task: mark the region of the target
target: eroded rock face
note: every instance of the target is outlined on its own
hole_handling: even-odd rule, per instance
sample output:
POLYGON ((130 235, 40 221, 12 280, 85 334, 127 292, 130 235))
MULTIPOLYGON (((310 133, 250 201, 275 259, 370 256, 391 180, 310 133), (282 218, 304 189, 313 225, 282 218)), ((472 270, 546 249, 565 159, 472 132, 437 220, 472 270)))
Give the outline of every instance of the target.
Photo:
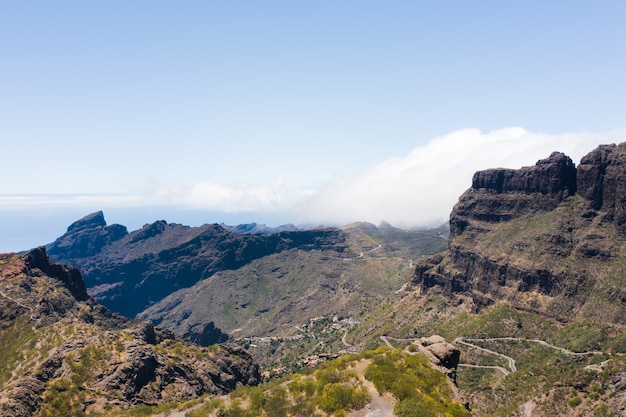
POLYGON ((39 247, 29 252, 25 257, 26 266, 31 274, 36 268, 50 277, 60 280, 71 293, 78 301, 84 301, 89 298, 84 281, 79 271, 74 268, 68 268, 63 265, 53 263, 47 255, 45 248, 39 247))
POLYGON ((553 210, 562 200, 576 193, 576 169, 571 159, 562 153, 554 152, 550 157, 539 161, 534 166, 522 168, 518 170, 510 169, 492 169, 476 172, 473 177, 472 186, 459 200, 451 215, 450 222, 452 237, 463 232, 471 220, 494 222, 507 221, 525 214, 540 211, 553 210))
POLYGON ((442 366, 448 369, 456 369, 459 363, 460 355, 460 350, 453 345, 444 342, 428 345, 427 347, 439 361, 438 365, 442 366))
POLYGON ((576 169, 571 159, 562 153, 554 152, 548 158, 538 161, 534 166, 517 169, 492 169, 476 172, 473 177, 472 189, 483 189, 499 193, 517 192, 526 194, 535 193, 554 196, 555 198, 562 199, 576 192, 576 169))
POLYGON ((613 221, 621 232, 626 232, 626 142, 619 145, 602 145, 581 159, 577 172, 577 181, 580 195, 590 201, 592 209, 605 212, 608 220, 613 221))
POLYGON ((424 291, 439 291, 447 295, 462 294, 470 296, 476 311, 499 300, 506 300, 515 307, 535 311, 562 321, 570 320, 573 314, 598 315, 613 323, 624 323, 626 319, 626 292, 610 274, 590 273, 597 262, 599 270, 622 270, 618 260, 626 255, 626 143, 618 145, 602 145, 583 158, 577 169, 569 157, 557 152, 533 166, 520 169, 492 169, 475 173, 471 188, 462 195, 450 215, 450 232, 449 251, 421 261, 416 267, 412 283, 424 291))
POLYGON ((34 412, 38 410, 41 404, 41 394, 44 392, 45 386, 41 381, 31 377, 25 377, 18 380, 13 386, 8 400, 4 406, 2 411, 6 413, 7 416, 20 417, 30 417, 34 412))

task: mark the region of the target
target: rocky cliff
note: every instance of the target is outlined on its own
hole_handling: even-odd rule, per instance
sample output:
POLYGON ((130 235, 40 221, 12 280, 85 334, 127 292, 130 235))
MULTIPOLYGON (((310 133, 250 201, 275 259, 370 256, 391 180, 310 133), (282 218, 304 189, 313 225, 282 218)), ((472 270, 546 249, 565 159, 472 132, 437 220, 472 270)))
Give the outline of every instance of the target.
POLYGON ((598 318, 617 324, 626 324, 626 265, 623 260, 626 253, 626 212, 626 144, 601 146, 583 158, 576 168, 570 158, 558 152, 532 166, 519 169, 494 169, 478 172, 474 175, 471 188, 460 197, 450 216, 450 234, 449 251, 423 261, 416 267, 412 283, 424 293, 435 291, 470 301, 476 310, 500 301, 505 301, 518 308, 533 311, 565 322, 577 317, 598 318))
POLYGON ((242 384, 256 384, 259 380, 258 368, 246 353, 237 349, 215 346, 210 349, 200 348, 174 338, 171 333, 159 330, 148 323, 128 319, 111 312, 88 296, 79 271, 51 262, 42 247, 22 256, 14 254, 0 255, 0 414, 13 417, 29 416, 38 411, 43 415, 82 415, 86 412, 110 412, 143 404, 153 405, 195 398, 206 393, 223 394, 242 384))

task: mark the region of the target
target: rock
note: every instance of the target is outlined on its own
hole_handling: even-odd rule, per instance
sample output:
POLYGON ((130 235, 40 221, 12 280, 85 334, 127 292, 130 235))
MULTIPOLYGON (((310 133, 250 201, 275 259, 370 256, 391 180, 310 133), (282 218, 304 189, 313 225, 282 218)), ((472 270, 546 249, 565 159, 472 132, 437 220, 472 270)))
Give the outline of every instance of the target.
POLYGON ((135 330, 134 329, 133 335, 135 338, 140 340, 151 345, 155 345, 157 342, 157 337, 154 326, 148 322, 141 322, 135 330))
POLYGON ((438 363, 435 363, 438 365, 448 369, 456 369, 459 363, 460 357, 460 350, 455 346, 444 341, 427 345, 426 348, 438 359, 438 363))
POLYGON ((223 343, 229 340, 229 336, 216 326, 212 320, 202 328, 204 329, 199 333, 189 331, 183 334, 183 338, 188 340, 201 346, 209 346, 218 343, 223 343))
POLYGON ((560 199, 576 193, 576 169, 571 159, 562 153, 554 152, 548 158, 538 161, 535 166, 521 168, 517 170, 513 169, 491 169, 475 173, 472 182, 472 189, 483 189, 497 193, 539 193, 545 195, 552 195, 560 199))
POLYGON ((26 266, 31 272, 35 269, 39 269, 45 274, 52 278, 60 280, 64 285, 78 301, 84 301, 89 298, 84 281, 78 269, 74 268, 68 268, 62 265, 51 262, 51 259, 47 256, 45 247, 39 247, 28 252, 24 258, 26 266))
POLYGON ((593 209, 607 212, 607 220, 613 221, 622 233, 626 233, 626 142, 619 145, 604 145, 600 146, 590 153, 582 158, 577 170, 577 182, 580 195, 589 200, 593 209))
POLYGON ((433 344, 442 343, 446 343, 445 339, 441 336, 437 335, 433 335, 431 336, 426 338, 422 338, 420 339, 420 343, 424 346, 429 346, 433 344))
POLYGON ((106 224, 102 210, 97 212, 92 213, 73 223, 66 229, 68 233, 76 232, 87 229, 92 229, 106 226, 106 224))
POLYGON ((48 253, 55 258, 62 254, 65 260, 70 260, 73 258, 84 258, 89 256, 93 256, 100 252, 102 248, 126 236, 128 232, 125 226, 115 224, 107 227, 102 211, 90 214, 79 220, 71 224, 68 228, 66 233, 60 237, 53 243, 46 245, 48 253))
POLYGON ((2 404, 3 415, 14 417, 31 417, 34 412, 38 410, 41 404, 41 396, 44 391, 45 387, 44 383, 32 377, 25 377, 16 381, 8 395, 9 400, 6 404, 2 404))
POLYGON ((452 212, 450 219, 450 235, 453 237, 461 234, 472 220, 491 222, 508 221, 528 213, 553 210, 559 203, 576 192, 576 169, 570 158, 560 152, 555 152, 548 158, 538 161, 535 166, 525 167, 518 170, 510 169, 492 169, 476 172, 472 180, 472 187, 461 197, 452 212))
POLYGON ((456 369, 459 363, 460 357, 460 350, 455 346, 449 343, 440 335, 431 335, 433 336, 421 338, 420 343, 423 348, 422 350, 434 365, 442 367, 449 370, 456 369))

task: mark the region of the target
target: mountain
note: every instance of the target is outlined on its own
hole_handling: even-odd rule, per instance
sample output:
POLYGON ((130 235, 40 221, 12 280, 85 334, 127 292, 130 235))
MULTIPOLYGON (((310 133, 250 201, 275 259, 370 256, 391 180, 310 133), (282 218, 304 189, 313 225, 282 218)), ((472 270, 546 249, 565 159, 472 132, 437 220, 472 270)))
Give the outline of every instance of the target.
POLYGON ((599 147, 583 158, 578 168, 563 153, 555 153, 533 166, 518 170, 494 169, 478 172, 474 175, 471 188, 461 196, 450 217, 450 235, 449 250, 417 266, 413 282, 424 293, 435 291, 468 296, 476 310, 504 301, 516 308, 537 313, 564 322, 582 318, 603 320, 616 325, 626 325, 626 212, 626 184, 623 179, 626 172, 626 144, 599 147))
POLYGON ((410 337, 410 333, 436 332, 455 342, 462 352, 456 380, 462 395, 469 400, 476 416, 626 416, 626 219, 626 142, 619 145, 603 145, 586 155, 576 168, 569 157, 557 152, 531 166, 518 169, 491 169, 478 172, 473 176, 472 185, 459 199, 450 216, 449 250, 419 261, 403 299, 393 307, 393 322, 385 332, 398 337, 410 337))
MULTIPOLYGON (((430 231, 407 231, 385 224, 355 223, 342 228, 284 231, 268 235, 232 233, 219 225, 206 225, 195 228, 159 221, 116 239, 106 237, 110 229, 119 230, 120 226, 106 226, 102 213, 94 213, 71 225, 67 233, 47 247, 51 257, 81 269, 91 295, 115 312, 152 321, 182 337, 205 346, 215 343, 257 337, 302 338, 301 326, 307 326, 310 319, 324 317, 356 320, 402 287, 408 281, 414 261, 444 249, 447 242, 445 229, 430 231), (84 242, 108 241, 96 251, 84 250, 84 242)), ((280 349, 272 353, 257 349, 253 351, 255 359, 266 365, 288 355, 298 364, 297 352, 308 351, 310 346, 306 343, 297 349, 280 349)), ((315 337, 331 338, 334 345, 343 346, 335 331, 315 337)))
POLYGON ((140 318, 151 321, 171 330, 177 335, 197 341, 203 339, 206 325, 210 331, 214 326, 237 338, 273 336, 285 337, 303 335, 297 328, 314 317, 359 317, 399 288, 406 279, 406 271, 413 257, 431 244, 438 249, 445 239, 435 234, 411 232, 393 228, 380 229, 372 224, 360 223, 347 226, 338 230, 344 237, 342 250, 310 250, 296 248, 257 259, 236 270, 221 271, 189 288, 177 291, 139 314, 140 318))
MULTIPOLYGON (((566 155, 556 152, 532 166, 516 169, 491 169, 475 173, 471 187, 460 198, 450 214, 449 230, 405 231, 386 224, 355 223, 341 228, 283 232, 263 236, 244 233, 255 228, 245 225, 235 234, 216 224, 195 228, 158 222, 126 235, 117 225, 110 231, 97 214, 89 217, 49 247, 72 264, 81 263, 91 273, 87 291, 115 304, 116 288, 140 288, 138 315, 200 345, 224 341, 244 347, 259 362, 265 375, 271 377, 305 369, 346 353, 359 353, 388 344, 413 354, 430 335, 439 334, 456 354, 455 365, 445 373, 474 416, 626 416, 626 212, 626 144, 601 146, 586 155, 577 167, 566 155), (176 275, 177 266, 191 265, 207 274, 176 275), (153 298, 142 296, 141 292, 158 294, 153 298), (168 284, 163 292, 156 283, 168 284), (250 245, 260 250, 245 252, 250 245)), ((287 380, 276 380, 277 394, 266 388, 240 391, 222 402, 210 400, 194 416, 241 414, 240 406, 307 404, 298 390, 310 381, 305 378, 294 386, 294 391, 286 390, 287 380)), ((383 373, 397 376, 401 370, 382 358, 373 360, 385 363, 383 373)), ((425 408, 415 406, 403 410, 408 417, 425 408)), ((365 415, 367 407, 346 415, 365 415)), ((340 416, 354 407, 336 409, 340 416)))
POLYGON ((336 229, 320 229, 304 231, 288 231, 267 235, 234 233, 217 224, 192 227, 169 223, 160 220, 128 234, 124 226, 116 225, 106 226, 102 211, 87 216, 69 226, 65 234, 46 247, 50 257, 58 261, 80 269, 92 296, 112 310, 131 318, 176 290, 189 287, 219 271, 238 269, 254 260, 295 248, 303 250, 328 250, 340 253, 345 250, 345 235, 336 229))
POLYGON ((171 333, 154 327, 149 323, 129 319, 113 313, 93 300, 87 293, 85 284, 79 271, 52 262, 42 247, 21 256, 16 254, 0 254, 0 409, 5 416, 79 416, 132 408, 141 405, 155 405, 196 398, 205 394, 223 394, 242 384, 257 384, 260 379, 257 365, 252 362, 250 356, 241 350, 219 346, 201 348, 173 337, 171 333))
POLYGON ((255 234, 266 235, 273 234, 286 231, 297 231, 301 229, 292 224, 287 224, 275 227, 270 227, 263 224, 251 223, 246 224, 240 224, 236 226, 232 226, 221 224, 221 226, 228 230, 232 232, 243 234, 255 234))

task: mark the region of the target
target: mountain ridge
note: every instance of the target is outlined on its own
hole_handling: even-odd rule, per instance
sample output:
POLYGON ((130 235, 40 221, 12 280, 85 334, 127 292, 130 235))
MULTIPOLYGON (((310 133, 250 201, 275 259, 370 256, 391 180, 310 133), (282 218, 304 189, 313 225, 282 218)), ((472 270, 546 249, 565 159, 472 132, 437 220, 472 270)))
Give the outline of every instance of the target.
POLYGON ((192 399, 208 393, 217 394, 229 392, 239 384, 257 384, 260 379, 258 367, 244 351, 229 347, 215 347, 209 350, 199 348, 147 323, 123 317, 96 303, 87 293, 79 271, 52 262, 41 246, 22 256, 15 254, 0 254, 0 408, 4 416, 27 417, 35 413, 39 415, 85 415, 85 411, 94 412, 123 410, 140 405, 152 405, 192 399))
POLYGON ((234 233, 217 224, 208 224, 198 227, 189 227, 160 220, 120 237, 115 233, 115 240, 109 231, 120 231, 123 225, 103 226, 100 213, 78 221, 80 228, 70 227, 67 233, 47 246, 48 253, 56 260, 80 268, 92 295, 106 306, 130 318, 177 289, 188 287, 218 271, 236 269, 258 258, 295 247, 307 250, 322 248, 342 252, 345 248, 343 243, 345 236, 337 229, 317 229, 305 231, 283 231, 267 235, 234 233), (108 242, 102 245, 87 245, 88 250, 81 252, 79 248, 85 247, 85 242, 108 242))

